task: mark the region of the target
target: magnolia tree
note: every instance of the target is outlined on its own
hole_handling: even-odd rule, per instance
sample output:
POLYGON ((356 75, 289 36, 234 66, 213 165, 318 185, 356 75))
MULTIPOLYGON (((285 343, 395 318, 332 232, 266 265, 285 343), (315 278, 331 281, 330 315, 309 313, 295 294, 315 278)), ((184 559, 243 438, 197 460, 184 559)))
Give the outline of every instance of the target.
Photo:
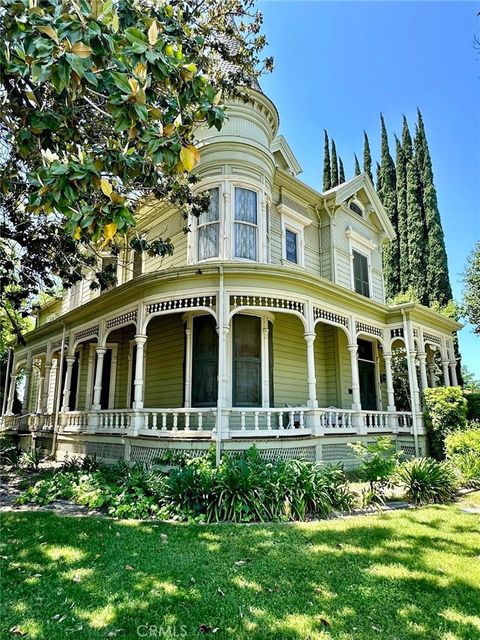
POLYGON ((168 255, 174 250, 168 237, 146 241, 135 236, 135 212, 149 198, 167 199, 186 213, 199 214, 206 205, 205 196, 195 194, 193 170, 201 155, 195 145, 195 131, 200 125, 221 128, 225 115, 223 99, 241 94, 243 87, 253 84, 263 69, 272 67, 272 60, 259 58, 266 41, 260 33, 261 15, 253 12, 252 0, 198 0, 193 2, 138 0, 3 0, 0 24, 0 143, 1 212, 0 233, 0 275, 4 297, 13 308, 28 313, 28 305, 39 291, 51 288, 58 279, 67 287, 80 279, 86 266, 94 272, 92 287, 114 283, 114 272, 96 268, 98 250, 116 255, 125 243, 135 250, 158 256, 168 255))

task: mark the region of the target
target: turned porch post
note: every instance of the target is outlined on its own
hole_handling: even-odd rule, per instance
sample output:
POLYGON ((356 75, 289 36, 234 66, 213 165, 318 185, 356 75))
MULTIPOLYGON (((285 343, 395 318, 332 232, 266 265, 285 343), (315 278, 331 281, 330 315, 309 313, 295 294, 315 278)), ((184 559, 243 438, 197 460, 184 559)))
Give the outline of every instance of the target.
POLYGON ((25 372, 25 380, 24 393, 22 405, 22 414, 24 415, 29 412, 30 390, 31 383, 32 365, 32 357, 30 353, 27 357, 25 372))
POLYGON ((435 388, 436 386, 436 380, 435 369, 436 369, 434 361, 431 358, 427 366, 428 366, 428 370, 430 387, 435 388))
POLYGON ((184 406, 187 408, 191 408, 192 376, 192 319, 188 318, 186 321, 185 330, 185 399, 184 406))
POLYGON ((420 367, 420 371, 421 389, 422 393, 428 386, 428 381, 426 361, 426 352, 418 352, 417 355, 419 361, 420 367))
POLYGON ((102 383, 103 371, 104 357, 107 350, 105 347, 97 347, 96 350, 97 358, 95 376, 93 398, 92 406, 92 410, 97 411, 101 410, 101 401, 102 383))
POLYGON ((148 336, 139 334, 134 336, 136 347, 135 378, 134 376, 134 396, 133 409, 137 410, 143 408, 144 404, 144 346, 148 336))
POLYGON ((449 367, 449 363, 447 359, 442 359, 442 365, 444 381, 444 387, 448 387, 450 386, 449 367))
POLYGON ((47 413, 48 405, 49 394, 51 373, 52 365, 52 360, 51 356, 47 358, 44 366, 44 377, 42 393, 41 410, 42 413, 47 413))
POLYGON ((61 412, 64 413, 69 410, 69 403, 71 388, 72 372, 75 361, 76 360, 75 356, 66 356, 65 360, 66 362, 66 372, 64 386, 63 390, 62 405, 61 412))
POLYGON ((7 415, 13 415, 13 406, 15 394, 16 386, 17 374, 11 373, 10 378, 10 384, 6 412, 7 415))
POLYGON ((458 383, 456 369, 456 362, 454 361, 450 361, 449 365, 450 371, 450 378, 452 386, 458 386, 458 383))
POLYGON ((359 384, 358 357, 358 346, 355 342, 354 344, 348 344, 348 349, 350 354, 351 364, 352 386, 352 410, 360 411, 361 409, 360 382, 359 384))
POLYGON ((307 348, 307 371, 308 393, 308 406, 312 408, 317 408, 318 406, 316 385, 315 364, 315 358, 314 347, 316 336, 316 332, 306 333, 304 335, 307 348))
POLYGON ((387 395, 387 411, 392 412, 396 411, 393 382, 392 367, 392 354, 389 352, 384 352, 383 356, 384 360, 385 368, 386 379, 387 395))

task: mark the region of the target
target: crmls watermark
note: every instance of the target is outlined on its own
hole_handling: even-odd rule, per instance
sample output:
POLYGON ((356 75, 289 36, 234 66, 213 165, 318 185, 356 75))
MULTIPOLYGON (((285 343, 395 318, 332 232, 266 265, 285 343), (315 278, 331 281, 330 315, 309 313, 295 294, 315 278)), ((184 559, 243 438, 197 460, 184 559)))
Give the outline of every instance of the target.
POLYGON ((183 625, 178 626, 174 625, 163 625, 145 624, 137 626, 137 635, 141 638, 159 638, 165 640, 172 640, 180 638, 187 638, 187 627, 183 625))

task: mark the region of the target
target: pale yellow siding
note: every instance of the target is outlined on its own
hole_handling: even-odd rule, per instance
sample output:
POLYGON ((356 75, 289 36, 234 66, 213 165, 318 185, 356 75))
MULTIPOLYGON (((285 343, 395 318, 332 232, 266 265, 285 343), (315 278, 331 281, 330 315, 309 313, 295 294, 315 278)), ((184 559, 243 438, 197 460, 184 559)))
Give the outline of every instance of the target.
POLYGON ((183 403, 183 372, 184 350, 184 327, 180 314, 155 318, 149 323, 147 331, 148 338, 146 345, 146 364, 145 407, 181 407, 183 403))
POLYGON ((274 396, 275 406, 280 407, 286 403, 292 405, 305 405, 308 398, 307 376, 306 369, 306 344, 303 336, 304 330, 300 320, 290 315, 278 313, 275 317, 273 332, 274 369, 274 396))

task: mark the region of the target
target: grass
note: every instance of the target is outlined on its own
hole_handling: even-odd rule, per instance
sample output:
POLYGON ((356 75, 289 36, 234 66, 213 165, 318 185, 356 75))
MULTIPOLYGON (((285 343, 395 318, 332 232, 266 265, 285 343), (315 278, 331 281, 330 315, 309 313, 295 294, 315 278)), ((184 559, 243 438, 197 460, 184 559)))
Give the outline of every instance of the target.
POLYGON ((12 512, 2 514, 2 611, 0 638, 28 637, 48 640, 118 638, 196 638, 272 640, 294 639, 313 640, 478 640, 480 636, 480 516, 461 512, 461 507, 480 505, 479 491, 456 503, 366 517, 355 517, 317 523, 266 526, 224 525, 213 526, 161 524, 93 518, 77 518, 39 512, 12 512))

